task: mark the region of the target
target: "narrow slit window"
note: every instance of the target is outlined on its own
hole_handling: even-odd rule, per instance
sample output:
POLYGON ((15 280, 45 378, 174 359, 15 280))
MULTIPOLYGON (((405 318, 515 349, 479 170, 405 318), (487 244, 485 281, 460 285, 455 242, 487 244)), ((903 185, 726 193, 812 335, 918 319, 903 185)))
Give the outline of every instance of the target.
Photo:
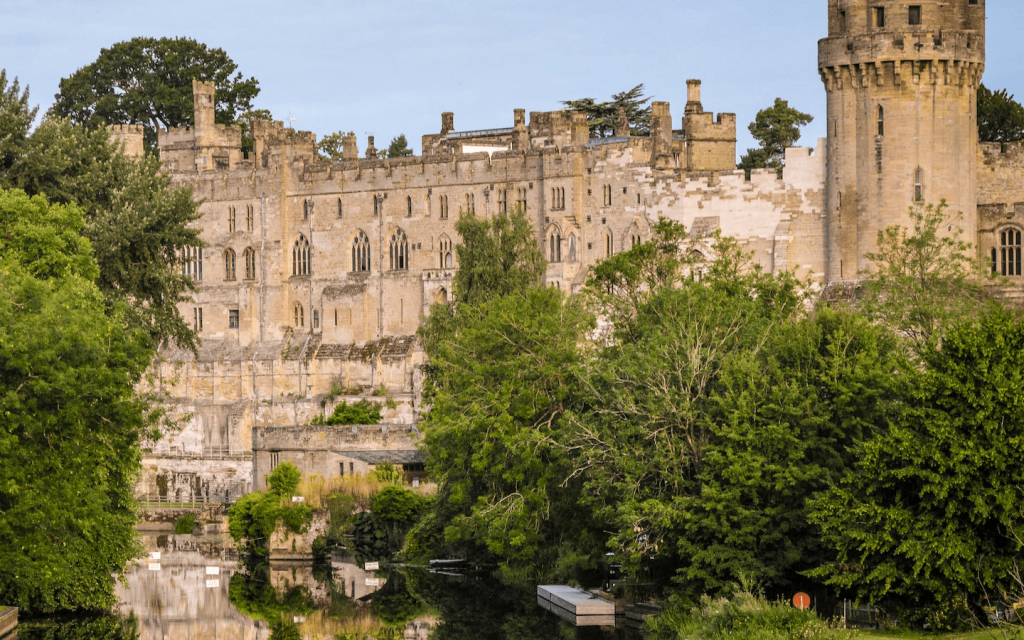
POLYGON ((880 29, 885 27, 885 7, 876 7, 874 10, 874 15, 875 27, 880 29))
POLYGON ((884 109, 880 104, 877 111, 877 136, 884 136, 884 109))
POLYGON ((909 25, 914 26, 918 26, 922 24, 922 7, 919 5, 913 5, 909 7, 909 12, 908 19, 909 25))
POLYGON ((923 172, 919 167, 915 172, 914 195, 915 201, 921 201, 924 199, 923 176, 923 172))

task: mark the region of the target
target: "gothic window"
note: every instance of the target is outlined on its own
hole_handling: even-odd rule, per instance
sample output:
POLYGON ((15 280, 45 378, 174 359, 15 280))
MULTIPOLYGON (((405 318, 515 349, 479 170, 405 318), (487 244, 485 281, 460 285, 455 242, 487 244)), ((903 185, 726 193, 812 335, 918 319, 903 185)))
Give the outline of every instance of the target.
POLYGON ((382 202, 380 196, 374 196, 373 205, 373 214, 376 218, 376 216, 380 215, 382 207, 382 202))
POLYGON ((565 210, 565 190, 561 187, 552 188, 552 210, 565 210))
POLYGON ((607 207, 612 205, 612 189, 611 185, 605 185, 603 188, 603 205, 607 207))
POLYGON ((366 272, 370 271, 371 264, 369 239, 363 231, 360 231, 353 242, 352 253, 352 272, 366 272))
POLYGON ((202 280, 203 271, 202 267, 203 251, 201 247, 184 247, 182 251, 182 274, 198 282, 202 280))
POLYGON ((630 249, 634 248, 638 246, 643 243, 640 233, 639 229, 634 225, 630 232, 630 249))
POLYGON ((256 277, 256 263, 255 259, 256 255, 254 251, 250 246, 243 251, 244 272, 246 280, 254 280, 256 277))
POLYGON ((497 189, 498 199, 498 213, 507 213, 507 189, 497 189))
POLYGON ((248 232, 252 232, 254 229, 254 206, 250 204, 246 206, 246 228, 248 232))
POLYGON ((884 136, 884 108, 879 105, 877 115, 877 136, 884 136))
POLYGON ((918 26, 922 24, 922 7, 919 5, 913 5, 909 7, 909 15, 908 17, 909 25, 914 26, 918 26))
POLYGON ((229 233, 234 233, 236 229, 236 209, 233 205, 228 208, 228 219, 229 233))
POLYGON ((471 193, 466 193, 466 213, 475 213, 475 195, 471 193))
POLYGON ((343 204, 341 198, 337 198, 337 217, 342 219, 343 215, 343 204))
POLYGON ((203 328, 203 309, 199 307, 193 308, 194 331, 201 331, 203 328))
POLYGON ((293 246, 293 275, 298 276, 303 276, 310 275, 311 271, 311 259, 309 243, 305 236, 300 235, 296 240, 293 246))
POLYGON ((225 266, 225 280, 230 281, 234 281, 236 278, 236 255, 234 251, 230 249, 227 249, 224 254, 225 266))
POLYGON ((438 243, 439 251, 439 268, 444 269, 449 269, 453 268, 453 262, 452 241, 446 236, 442 236, 438 243))
POLYGON ((448 195, 440 195, 439 198, 439 219, 448 219, 449 215, 448 195))
POLYGON ((521 211, 525 213, 527 208, 527 188, 517 188, 517 201, 516 205, 521 211))
POLYGON ((553 263, 557 263, 561 262, 561 238, 560 233, 556 230, 552 230, 549 235, 549 262, 553 263))
POLYGON ((313 329, 319 329, 319 311, 317 310, 313 310, 313 318, 312 316, 313 324, 313 329))
POLYGON ((1000 271, 1002 276, 1018 276, 1022 275, 1022 235, 1019 229, 1011 228, 1000 231, 1000 271))
POLYGON ((302 305, 296 302, 294 309, 294 325, 296 328, 304 326, 304 309, 302 305))
POLYGON ((303 219, 306 220, 308 219, 312 208, 311 202, 308 200, 303 200, 303 219))
POLYGON ((407 270, 409 266, 408 262, 409 256, 409 244, 405 232, 400 229, 396 229, 393 233, 390 240, 390 270, 407 270))
POLYGON ((411 196, 407 196, 407 217, 412 217, 413 212, 412 207, 412 201, 411 196))
POLYGON ((923 201, 924 197, 923 176, 923 171, 919 167, 915 172, 915 176, 914 197, 915 201, 923 201))
POLYGON ((610 257, 614 254, 613 237, 612 231, 608 230, 605 234, 605 241, 606 257, 610 257))
POLYGON ((577 262, 577 255, 576 238, 574 234, 570 234, 568 241, 568 262, 577 262))

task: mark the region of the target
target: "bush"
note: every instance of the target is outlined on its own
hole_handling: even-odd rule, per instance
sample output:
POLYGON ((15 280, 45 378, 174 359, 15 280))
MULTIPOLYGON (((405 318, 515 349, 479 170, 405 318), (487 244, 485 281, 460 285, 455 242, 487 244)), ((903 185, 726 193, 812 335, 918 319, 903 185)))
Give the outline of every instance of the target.
POLYGON ((363 425, 376 424, 381 421, 381 405, 367 400, 362 400, 350 406, 345 400, 336 405, 332 414, 326 421, 319 417, 313 420, 311 424, 325 424, 333 426, 344 425, 363 425))
POLYGON ((384 522, 408 526, 412 526, 425 509, 428 503, 425 498, 407 489, 394 485, 390 485, 383 488, 371 501, 371 512, 384 522))
POLYGON ((276 467, 266 478, 270 492, 283 497, 289 497, 294 495, 301 479, 301 473, 293 463, 286 462, 276 467))
POLYGON ((389 462, 386 462, 376 465, 375 469, 369 474, 370 478, 374 479, 381 483, 399 485, 404 484, 404 472, 394 464, 389 462))
POLYGON ((196 518, 195 514, 185 514, 176 519, 174 526, 174 534, 182 535, 183 534, 191 534, 196 524, 196 518))
POLYGON ((813 611, 796 609, 785 602, 771 602, 760 596, 747 592, 740 592, 731 599, 722 598, 713 600, 705 596, 700 606, 689 610, 681 604, 670 605, 659 615, 648 619, 647 626, 651 640, 789 640, 794 638, 824 640, 853 639, 853 632, 837 628, 833 625, 820 619, 813 611))

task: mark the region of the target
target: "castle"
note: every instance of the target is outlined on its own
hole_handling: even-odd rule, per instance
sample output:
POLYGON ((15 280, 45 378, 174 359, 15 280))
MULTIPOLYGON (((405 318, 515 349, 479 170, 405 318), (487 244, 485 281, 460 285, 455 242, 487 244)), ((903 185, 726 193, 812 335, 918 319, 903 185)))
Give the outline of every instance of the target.
MULTIPOLYGON (((198 355, 170 350, 154 368, 158 384, 187 426, 163 439, 146 460, 145 491, 237 493, 253 487, 249 460, 254 428, 306 424, 341 400, 377 394, 390 402, 385 421, 415 433, 423 355, 414 333, 433 302, 448 300, 457 263, 455 223, 461 210, 487 216, 521 206, 536 226, 538 244, 548 260, 546 282, 567 291, 578 291, 595 262, 647 240, 660 216, 683 223, 697 237, 719 231, 736 239, 767 272, 789 271, 823 285, 853 280, 865 269, 879 229, 909 222, 907 210, 915 201, 946 202, 961 215, 966 238, 1005 276, 1021 276, 1021 231, 1024 227, 1024 146, 978 143, 976 97, 985 61, 985 0, 920 0, 910 5, 892 0, 828 0, 828 36, 820 41, 818 67, 826 91, 828 136, 812 148, 789 148, 782 177, 773 170, 736 171, 736 115, 704 111, 700 80, 688 80, 688 97, 678 129, 668 103, 653 102, 650 136, 635 137, 621 114, 613 137, 591 138, 584 114, 514 111, 510 127, 458 132, 452 112, 442 114, 440 132, 422 137, 422 156, 379 160, 372 136, 361 160, 355 136, 345 137, 341 162, 320 158, 314 135, 264 121, 253 125, 253 151, 244 153, 240 129, 215 124, 213 85, 194 84, 195 126, 158 132, 159 157, 176 184, 191 184, 201 208, 204 249, 185 256, 184 270, 199 284, 194 300, 179 309, 203 339, 198 355)), ((141 147, 141 129, 128 126, 114 129, 129 149, 141 147)))

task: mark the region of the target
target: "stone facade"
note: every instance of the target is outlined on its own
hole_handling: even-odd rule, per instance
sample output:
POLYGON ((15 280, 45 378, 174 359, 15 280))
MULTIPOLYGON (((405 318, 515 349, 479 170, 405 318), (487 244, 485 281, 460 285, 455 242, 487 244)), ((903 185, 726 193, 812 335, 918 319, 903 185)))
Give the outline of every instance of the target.
MULTIPOLYGON (((736 116, 704 111, 700 80, 687 81, 688 99, 677 128, 669 103, 653 102, 650 136, 633 137, 622 113, 613 137, 591 139, 582 113, 513 111, 510 127, 457 132, 454 113, 442 113, 440 132, 422 136, 422 156, 383 160, 360 157, 356 136, 346 136, 340 162, 318 156, 315 135, 268 122, 253 123, 253 152, 243 153, 239 129, 214 124, 212 85, 195 84, 195 126, 158 132, 161 159, 176 184, 190 184, 200 205, 205 249, 186 258, 183 269, 198 280, 198 293, 179 309, 203 339, 198 355, 169 350, 155 367, 157 384, 186 426, 161 441, 158 451, 247 453, 253 450, 252 429, 305 423, 329 410, 334 398, 360 399, 375 390, 397 404, 387 422, 408 427, 416 422, 424 356, 414 333, 433 302, 448 300, 457 263, 455 223, 461 210, 484 216, 522 206, 537 229, 537 242, 548 261, 546 281, 567 291, 578 291, 595 262, 647 240, 660 216, 681 222, 697 236, 719 231, 736 239, 769 272, 789 271, 822 285, 854 279, 865 269, 879 229, 908 222, 907 211, 915 200, 947 200, 981 255, 1006 262, 1012 275, 1020 275, 1019 248, 1006 250, 1007 237, 1019 243, 1024 217, 1024 146, 977 144, 976 93, 985 62, 984 0, 908 5, 889 0, 828 0, 828 36, 819 42, 819 70, 827 94, 828 136, 812 148, 789 149, 781 178, 773 171, 736 172, 736 116)), ((121 128, 113 132, 131 150, 142 132, 121 128)))

